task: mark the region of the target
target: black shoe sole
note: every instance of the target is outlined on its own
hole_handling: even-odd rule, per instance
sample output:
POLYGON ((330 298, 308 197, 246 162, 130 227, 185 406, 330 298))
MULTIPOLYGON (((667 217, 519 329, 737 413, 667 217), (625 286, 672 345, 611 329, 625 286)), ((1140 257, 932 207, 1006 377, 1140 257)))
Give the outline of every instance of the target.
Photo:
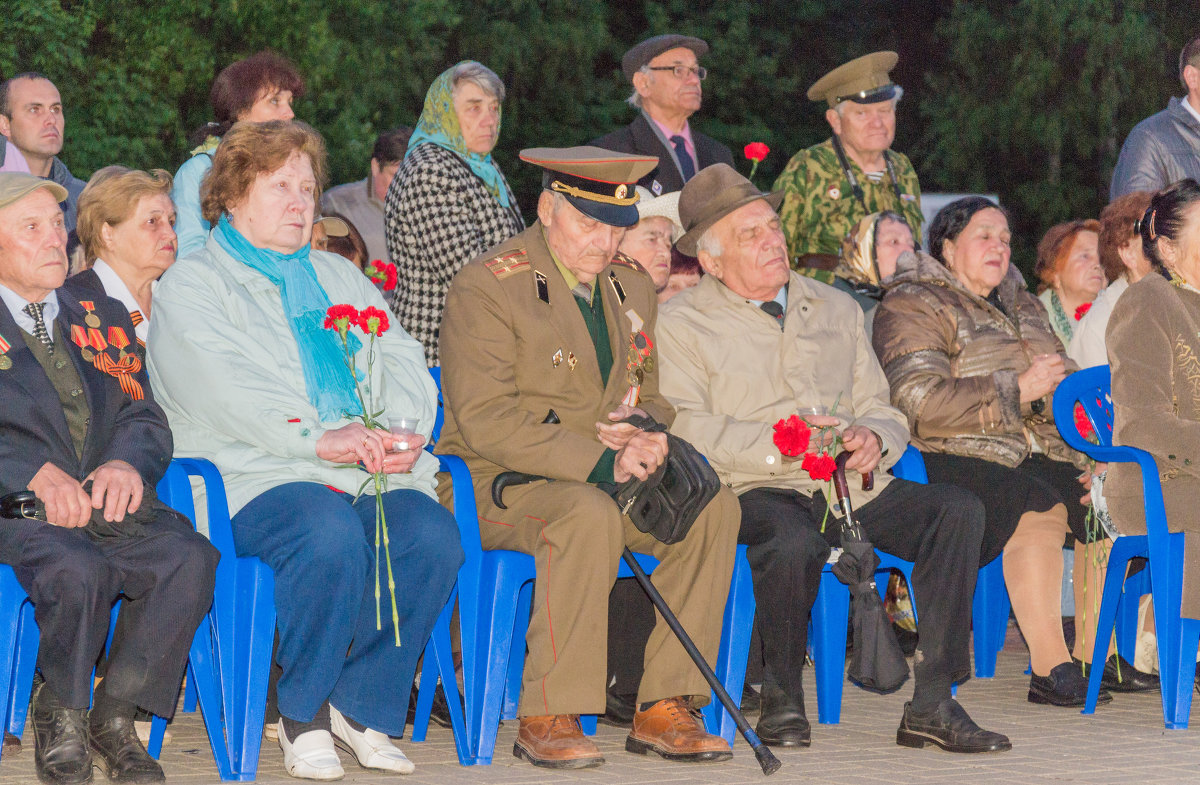
POLYGON ((537 767, 552 769, 577 769, 597 767, 605 762, 604 757, 583 758, 568 760, 552 760, 537 758, 518 743, 514 743, 513 753, 516 758, 525 760, 537 767))
MULTIPOLYGON (((1068 698, 1051 694, 1046 694, 1030 689, 1027 698, 1030 703, 1070 708, 1077 708, 1086 706, 1086 697, 1080 699, 1068 698)), ((1102 690, 1098 696, 1097 705, 1102 705, 1111 702, 1113 696, 1102 690)))
POLYGON ((46 785, 88 785, 93 782, 92 766, 88 768, 85 772, 74 778, 64 777, 51 777, 44 772, 40 762, 35 762, 35 768, 38 780, 46 785))
POLYGON ((1012 750, 1011 741, 1000 742, 986 746, 967 746, 951 744, 933 734, 900 727, 897 732, 896 740, 898 745, 911 748, 924 748, 928 743, 948 752, 970 754, 977 753, 1000 752, 1012 750))
POLYGON ((759 740, 770 747, 801 747, 806 748, 811 746, 811 738, 795 738, 780 736, 773 736, 756 731, 759 740))
POLYGON ((631 737, 627 737, 625 748, 629 752, 644 755, 653 752, 666 760, 676 762, 718 762, 732 759, 733 755, 732 750, 724 750, 690 753, 674 753, 665 751, 653 744, 631 737))

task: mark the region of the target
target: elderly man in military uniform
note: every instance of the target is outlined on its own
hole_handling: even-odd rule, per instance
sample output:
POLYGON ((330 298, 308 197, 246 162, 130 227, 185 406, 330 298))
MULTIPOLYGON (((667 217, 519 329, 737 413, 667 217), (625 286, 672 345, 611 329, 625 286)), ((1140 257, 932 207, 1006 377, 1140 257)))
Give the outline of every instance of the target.
POLYGON ((931 744, 956 753, 1010 750, 1008 738, 979 728, 951 696, 952 683, 968 677, 970 613, 984 524, 983 504, 972 494, 950 485, 927 486, 889 478, 884 472, 904 450, 909 436, 905 416, 890 405, 887 381, 867 338, 861 309, 850 296, 789 271, 783 234, 775 209, 782 194, 763 194, 733 168, 717 165, 695 177, 682 191, 679 210, 686 233, 677 243, 684 253, 697 256, 706 273, 699 284, 664 304, 660 325, 662 392, 678 411, 671 431, 693 443, 740 500, 742 519, 739 541, 748 546, 765 666, 758 736, 769 745, 809 746, 810 736, 801 683, 809 618, 824 567, 841 530, 836 509, 828 513, 825 484, 806 468, 810 462, 776 445, 775 424, 805 410, 813 429, 806 452, 815 456, 821 439, 836 429, 843 449, 853 453, 845 463, 857 521, 877 548, 914 562, 913 584, 918 610, 920 644, 914 659, 915 689, 897 731, 897 744, 916 748, 931 744), (860 475, 875 474, 873 490, 863 490, 860 475))
POLYGON ((114 299, 63 286, 67 271, 67 236, 61 203, 69 194, 57 183, 27 174, 0 173, 0 429, 0 493, 6 509, 0 521, 0 563, 9 564, 32 602, 41 637, 36 664, 41 677, 33 693, 31 714, 38 779, 52 785, 79 785, 92 781, 93 755, 113 783, 149 783, 165 779, 160 765, 150 758, 135 733, 134 716, 138 707, 164 717, 172 716, 193 634, 211 604, 218 553, 183 516, 159 503, 153 489, 171 460, 172 438, 164 413, 153 400, 141 359, 134 351, 134 329, 126 308, 114 299), (109 631, 110 609, 119 595, 124 598, 101 681, 93 692, 93 672, 109 631))
POLYGON ((675 34, 665 34, 646 39, 627 51, 622 59, 622 73, 632 83, 633 92, 627 101, 641 113, 628 126, 592 141, 591 144, 605 149, 656 157, 658 166, 640 179, 639 183, 657 197, 678 190, 699 171, 715 162, 733 164, 732 154, 727 146, 690 128, 689 119, 701 107, 702 85, 708 71, 697 62, 709 49, 708 43, 698 38, 675 34))
POLYGON ((890 149, 895 135, 896 106, 904 91, 890 80, 890 72, 899 60, 896 52, 878 52, 855 59, 831 71, 816 82, 806 93, 810 100, 828 102, 825 117, 832 129, 832 138, 795 154, 773 187, 785 195, 779 211, 793 266, 833 269, 844 238, 864 216, 889 209, 906 219, 919 245, 922 219, 918 178, 907 156, 890 149))
MULTIPOLYGON (((723 487, 681 542, 667 546, 635 528, 598 484, 647 477, 666 457, 666 438, 618 422, 637 409, 666 424, 675 412, 659 393, 655 290, 649 276, 616 251, 625 228, 638 222, 634 183, 657 165, 657 159, 584 148, 523 150, 520 157, 545 169, 535 225, 462 268, 450 286, 440 338, 446 419, 438 451, 463 456, 474 477, 483 547, 518 550, 535 556, 537 574, 519 707, 520 724, 514 754, 538 766, 576 769, 604 762, 596 745, 579 731, 578 714, 605 711, 607 601, 624 545, 660 559, 653 580, 703 654, 711 660, 718 648, 739 520, 737 503, 723 487), (491 501, 493 478, 508 469, 548 478, 506 490, 503 510, 491 501)), ((638 708, 625 749, 680 761, 725 760, 733 755, 724 740, 706 733, 694 709, 707 701, 710 689, 661 618, 647 645, 638 708)))

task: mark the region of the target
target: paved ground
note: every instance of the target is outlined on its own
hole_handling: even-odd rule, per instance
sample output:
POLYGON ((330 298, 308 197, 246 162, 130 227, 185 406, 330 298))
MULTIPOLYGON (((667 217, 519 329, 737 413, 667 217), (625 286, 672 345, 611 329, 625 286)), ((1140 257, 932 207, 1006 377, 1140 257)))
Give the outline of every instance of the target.
MULTIPOLYGON (((898 694, 880 697, 847 685, 840 725, 814 725, 812 749, 800 751, 776 751, 784 766, 769 783, 827 783, 841 785, 956 783, 1200 783, 1200 718, 1192 730, 1165 731, 1157 694, 1118 696, 1094 716, 1082 716, 1078 711, 1027 704, 1026 650, 1012 627, 1009 640, 999 659, 996 679, 970 681, 960 689, 959 698, 981 725, 1009 734, 1015 749, 1003 754, 971 756, 897 747, 894 738, 908 686, 898 694)), ((601 725, 597 740, 609 762, 600 768, 575 772, 547 772, 511 757, 515 726, 510 722, 500 729, 495 761, 491 766, 466 768, 457 765, 450 731, 432 727, 429 742, 401 744, 417 765, 417 773, 406 778, 365 772, 343 754, 348 783, 402 782, 406 785, 446 785, 454 782, 509 785, 567 782, 616 784, 665 783, 756 783, 766 781, 747 745, 739 738, 732 762, 706 765, 673 764, 624 752, 624 732, 601 725)), ((172 727, 175 738, 161 756, 170 783, 209 783, 218 781, 199 714, 179 714, 172 727)), ((30 735, 25 736, 26 750, 0 764, 0 785, 35 784, 30 735)), ((295 782, 283 772, 280 752, 276 744, 264 742, 258 782, 270 785, 295 782)), ((810 698, 809 713, 814 719, 817 711, 810 698)), ((106 781, 98 770, 96 782, 106 781)))

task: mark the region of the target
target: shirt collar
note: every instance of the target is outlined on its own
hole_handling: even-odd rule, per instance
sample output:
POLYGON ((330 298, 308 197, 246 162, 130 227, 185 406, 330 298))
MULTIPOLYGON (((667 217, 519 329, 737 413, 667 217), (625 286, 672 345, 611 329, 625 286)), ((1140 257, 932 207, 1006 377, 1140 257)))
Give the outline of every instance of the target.
MULTIPOLYGON (((135 311, 140 312, 141 307, 124 282, 114 270, 103 260, 97 258, 92 268, 101 282, 107 295, 121 302, 132 316, 135 311)), ((147 341, 149 324, 145 314, 141 314, 144 318, 135 328, 135 333, 143 342, 147 341)), ((156 283, 155 281, 152 285, 152 290, 156 283)))
POLYGON ((1200 110, 1192 106, 1187 95, 1180 99, 1180 103, 1187 112, 1198 122, 1200 122, 1200 110))
MULTIPOLYGON (((785 284, 773 299, 773 301, 778 303, 786 313, 787 308, 787 300, 788 286, 785 284)), ((756 306, 761 308, 762 304, 767 301, 751 300, 747 300, 756 306)))
MULTIPOLYGON (((9 310, 19 328, 29 334, 34 334, 34 328, 35 324, 33 318, 24 312, 24 307, 30 302, 5 286, 0 285, 0 298, 9 310)), ((43 319, 48 329, 57 317, 60 309, 56 291, 51 291, 41 302, 46 303, 43 312, 43 319)))
MULTIPOLYGON (((576 275, 565 266, 561 262, 550 246, 544 226, 541 229, 543 238, 547 249, 558 270, 562 276, 568 288, 573 294, 575 289, 580 283, 576 275)), ((594 295, 595 287, 594 282, 589 288, 592 296, 587 299, 590 306, 594 295)))
POLYGON ((679 132, 672 131, 647 113, 645 113, 647 118, 660 132, 663 138, 669 142, 672 136, 682 136, 685 141, 685 145, 690 155, 695 159, 695 148, 693 138, 690 129, 690 123, 686 120, 683 129, 679 132))

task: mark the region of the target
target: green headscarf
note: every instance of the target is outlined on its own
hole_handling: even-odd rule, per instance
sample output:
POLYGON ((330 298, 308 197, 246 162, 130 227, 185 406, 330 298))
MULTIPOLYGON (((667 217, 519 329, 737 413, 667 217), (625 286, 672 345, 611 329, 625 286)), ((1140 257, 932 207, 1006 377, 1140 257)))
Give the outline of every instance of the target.
POLYGON ((422 112, 408 146, 406 156, 411 155, 420 144, 433 143, 458 155, 483 182, 491 194, 506 208, 510 205, 508 190, 504 178, 489 153, 482 156, 468 151, 453 103, 453 88, 452 75, 456 69, 465 64, 478 64, 470 60, 460 62, 437 77, 427 92, 422 112))

